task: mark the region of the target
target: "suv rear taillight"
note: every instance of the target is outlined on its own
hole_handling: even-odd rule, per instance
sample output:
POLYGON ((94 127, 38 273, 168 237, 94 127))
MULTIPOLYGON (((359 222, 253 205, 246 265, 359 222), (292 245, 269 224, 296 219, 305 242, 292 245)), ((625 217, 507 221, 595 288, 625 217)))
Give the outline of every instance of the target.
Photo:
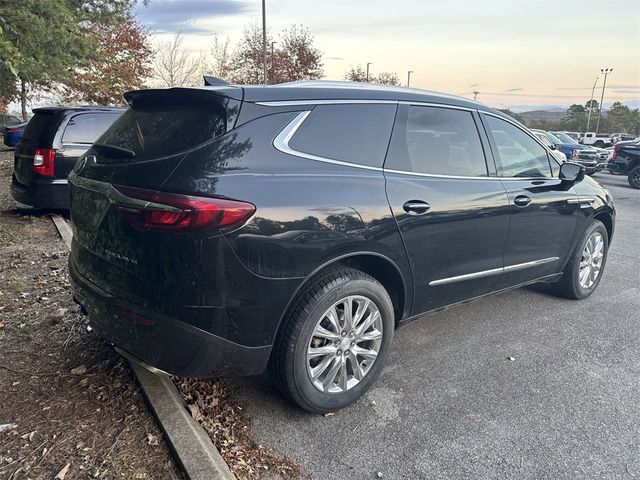
POLYGON ((614 148, 611 160, 612 161, 616 160, 617 155, 620 149, 620 146, 618 145, 617 144, 614 148))
POLYGON ((55 149, 36 149, 33 160, 33 170, 34 172, 44 176, 54 176, 55 149))
POLYGON ((167 231, 212 230, 232 228, 242 224, 252 216, 256 209, 253 204, 246 202, 216 198, 183 195, 149 190, 132 187, 117 186, 117 190, 131 199, 143 200, 150 203, 140 207, 129 205, 117 205, 120 215, 134 227, 145 230, 167 231))

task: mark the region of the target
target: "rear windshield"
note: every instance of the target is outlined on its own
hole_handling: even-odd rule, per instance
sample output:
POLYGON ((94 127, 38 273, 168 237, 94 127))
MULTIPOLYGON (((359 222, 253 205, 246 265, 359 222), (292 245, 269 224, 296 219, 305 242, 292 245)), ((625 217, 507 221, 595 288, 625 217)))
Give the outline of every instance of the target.
POLYGON ((51 141, 58 125, 59 119, 59 116, 53 112, 46 111, 42 112, 36 112, 34 116, 29 121, 22 136, 23 140, 30 140, 36 142, 43 143, 42 147, 48 147, 51 145, 44 145, 47 140, 51 141))
POLYGON ((75 115, 68 123, 65 129, 62 139, 62 143, 92 144, 99 136, 103 134, 108 127, 121 115, 117 112, 109 113, 87 113, 75 115))
POLYGON ((133 105, 98 139, 95 144, 109 145, 133 152, 133 156, 127 161, 136 161, 164 157, 188 150, 226 133, 226 118, 225 109, 213 98, 178 96, 169 99, 167 95, 147 95, 135 100, 133 105))

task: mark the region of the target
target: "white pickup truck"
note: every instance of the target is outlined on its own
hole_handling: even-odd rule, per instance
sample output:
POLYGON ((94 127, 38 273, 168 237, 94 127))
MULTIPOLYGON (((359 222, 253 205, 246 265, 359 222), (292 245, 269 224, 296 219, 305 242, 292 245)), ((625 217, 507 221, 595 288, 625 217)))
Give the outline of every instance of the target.
POLYGON ((602 134, 598 135, 594 132, 587 132, 580 135, 579 143, 586 145, 591 145, 598 148, 604 148, 612 145, 611 138, 607 135, 602 134))

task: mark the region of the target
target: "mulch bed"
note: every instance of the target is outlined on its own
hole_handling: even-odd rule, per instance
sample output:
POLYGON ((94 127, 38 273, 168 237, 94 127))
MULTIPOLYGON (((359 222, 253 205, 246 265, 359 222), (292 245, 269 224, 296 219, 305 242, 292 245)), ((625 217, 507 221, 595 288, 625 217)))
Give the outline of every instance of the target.
POLYGON ((13 159, 13 152, 0 152, 0 479, 65 479, 91 478, 110 479, 174 479, 183 477, 176 468, 164 439, 145 403, 143 396, 127 364, 89 330, 87 321, 72 301, 66 267, 67 250, 50 219, 39 212, 21 208, 10 196, 9 189, 13 159))

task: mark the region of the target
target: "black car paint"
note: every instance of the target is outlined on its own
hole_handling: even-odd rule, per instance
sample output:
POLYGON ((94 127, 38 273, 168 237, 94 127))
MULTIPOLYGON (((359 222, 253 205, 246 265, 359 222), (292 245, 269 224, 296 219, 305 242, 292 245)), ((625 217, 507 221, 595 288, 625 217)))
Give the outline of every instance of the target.
MULTIPOLYGON (((482 112, 506 118, 503 114, 467 100, 416 91, 383 89, 305 88, 284 85, 275 87, 243 87, 244 100, 235 120, 235 127, 224 135, 187 152, 165 158, 134 163, 101 164, 99 151, 89 150, 99 161, 80 163, 71 177, 74 236, 70 266, 74 295, 85 307, 97 332, 146 363, 178 375, 193 376, 260 373, 266 366, 281 320, 290 304, 310 278, 338 260, 374 272, 385 271, 379 277, 395 298, 398 324, 453 304, 501 290, 559 276, 581 232, 593 217, 603 218, 613 234, 614 209, 607 191, 590 179, 572 186, 558 179, 499 179, 488 135, 480 128, 490 176, 482 179, 421 176, 306 159, 274 149, 273 140, 300 111, 310 109, 316 100, 356 100, 433 103, 472 109, 479 126, 482 112), (241 228, 214 234, 164 234, 137 230, 120 218, 106 197, 83 186, 83 179, 118 185, 133 185, 167 192, 245 200, 256 205, 256 214, 241 228), (558 260, 532 269, 439 286, 429 286, 430 281, 557 255, 558 260), (402 207, 409 199, 428 202, 431 209, 424 215, 410 215, 402 207), (521 194, 532 198, 527 208, 516 207, 511 201, 521 194), (264 105, 259 103, 297 100, 311 105, 264 105)), ((211 93, 224 96, 225 88, 212 88, 211 93)))
POLYGON ((631 171, 633 169, 640 166, 640 142, 632 142, 626 141, 624 142, 620 142, 614 147, 616 151, 616 155, 615 159, 611 159, 607 165, 608 170, 612 173, 619 174, 628 175, 631 171))
POLYGON ((14 172, 12 176, 12 193, 15 199, 24 204, 40 207, 55 209, 69 209, 69 187, 67 181, 68 176, 79 157, 83 155, 91 145, 87 143, 71 143, 63 140, 63 136, 68 123, 78 116, 89 113, 98 114, 119 114, 124 112, 124 108, 98 107, 47 107, 34 109, 35 115, 46 115, 47 119, 46 124, 33 133, 35 138, 23 137, 16 147, 14 155, 14 172), (35 149, 55 149, 55 168, 53 177, 39 175, 33 171, 33 160, 35 149))

